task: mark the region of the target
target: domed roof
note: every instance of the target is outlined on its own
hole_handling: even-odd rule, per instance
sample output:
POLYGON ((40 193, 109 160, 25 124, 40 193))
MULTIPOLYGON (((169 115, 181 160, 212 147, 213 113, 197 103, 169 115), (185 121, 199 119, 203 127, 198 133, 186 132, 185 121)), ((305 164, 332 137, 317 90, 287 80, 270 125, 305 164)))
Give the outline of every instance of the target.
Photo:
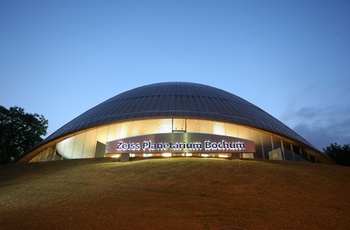
POLYGON ((43 144, 66 135, 89 128, 120 121, 153 118, 163 118, 170 117, 207 119, 234 123, 257 128, 285 136, 311 146, 309 143, 288 127, 258 107, 239 97, 223 90, 206 85, 194 83, 182 82, 165 82, 147 85, 130 90, 115 96, 105 101, 82 114, 65 125, 44 140, 43 144))

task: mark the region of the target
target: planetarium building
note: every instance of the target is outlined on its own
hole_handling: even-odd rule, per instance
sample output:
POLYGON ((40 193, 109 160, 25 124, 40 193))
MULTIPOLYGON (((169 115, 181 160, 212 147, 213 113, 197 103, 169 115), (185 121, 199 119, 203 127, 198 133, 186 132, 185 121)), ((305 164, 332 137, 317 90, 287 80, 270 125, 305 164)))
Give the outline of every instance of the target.
POLYGON ((138 87, 115 96, 88 110, 59 129, 30 151, 19 162, 33 162, 87 158, 114 157, 124 161, 134 158, 159 157, 198 157, 221 158, 247 158, 331 163, 332 161, 299 135, 282 123, 258 107, 235 95, 217 88, 201 84, 184 82, 164 82, 138 87))

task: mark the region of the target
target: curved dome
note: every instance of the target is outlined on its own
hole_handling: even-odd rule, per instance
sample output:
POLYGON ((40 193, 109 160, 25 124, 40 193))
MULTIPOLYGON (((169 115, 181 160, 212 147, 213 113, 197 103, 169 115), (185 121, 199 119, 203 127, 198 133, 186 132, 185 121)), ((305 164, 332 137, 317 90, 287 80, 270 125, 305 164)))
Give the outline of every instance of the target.
POLYGON ((96 106, 82 114, 68 123, 44 140, 43 144, 72 133, 89 128, 120 121, 150 118, 171 117, 182 117, 207 119, 221 121, 225 121, 269 131, 301 142, 311 147, 311 144, 281 122, 258 107, 239 97, 223 90, 202 84, 182 82, 167 82, 147 85, 130 90, 115 96, 96 106))

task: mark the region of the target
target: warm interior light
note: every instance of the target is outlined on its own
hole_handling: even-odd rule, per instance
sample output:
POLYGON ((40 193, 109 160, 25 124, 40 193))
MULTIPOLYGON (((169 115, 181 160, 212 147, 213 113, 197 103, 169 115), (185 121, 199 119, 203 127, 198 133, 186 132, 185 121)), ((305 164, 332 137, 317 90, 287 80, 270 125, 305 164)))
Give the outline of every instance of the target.
POLYGON ((219 154, 219 157, 222 158, 228 158, 229 157, 228 154, 219 154))
POLYGON ((172 153, 162 153, 162 156, 165 157, 171 157, 172 155, 172 153))
POLYGON ((130 157, 135 157, 135 154, 134 153, 130 153, 129 156, 130 157))
POLYGON ((219 135, 225 135, 225 124, 221 122, 214 122, 213 125, 213 133, 219 135))
POLYGON ((201 154, 202 157, 209 157, 209 154, 201 154))
POLYGON ((192 156, 192 153, 186 153, 186 156, 192 156))
POLYGON ((143 157, 152 157, 154 155, 150 153, 145 153, 144 152, 143 157))
POLYGON ((253 159, 254 158, 254 154, 252 153, 243 153, 242 156, 242 158, 252 158, 253 159))

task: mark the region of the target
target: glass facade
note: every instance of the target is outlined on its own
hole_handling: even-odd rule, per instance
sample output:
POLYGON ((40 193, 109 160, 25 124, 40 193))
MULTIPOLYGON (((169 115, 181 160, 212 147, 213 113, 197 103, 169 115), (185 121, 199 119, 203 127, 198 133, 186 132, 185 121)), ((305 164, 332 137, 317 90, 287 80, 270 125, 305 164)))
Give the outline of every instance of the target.
MULTIPOLYGON (((227 152, 211 154, 203 153, 185 153, 181 154, 177 153, 137 154, 130 153, 130 157, 203 157, 248 158, 285 160, 319 162, 317 155, 313 150, 304 145, 290 139, 262 130, 232 123, 200 119, 168 118, 162 119, 150 119, 120 122, 101 126, 75 133, 47 144, 29 162, 50 161, 64 159, 94 158, 99 157, 105 157, 105 147, 107 142, 119 139, 143 135, 167 133, 182 132, 200 133, 229 136, 255 141, 256 153, 227 153, 227 152)), ((115 155, 114 157, 120 157, 120 155, 115 155)))

